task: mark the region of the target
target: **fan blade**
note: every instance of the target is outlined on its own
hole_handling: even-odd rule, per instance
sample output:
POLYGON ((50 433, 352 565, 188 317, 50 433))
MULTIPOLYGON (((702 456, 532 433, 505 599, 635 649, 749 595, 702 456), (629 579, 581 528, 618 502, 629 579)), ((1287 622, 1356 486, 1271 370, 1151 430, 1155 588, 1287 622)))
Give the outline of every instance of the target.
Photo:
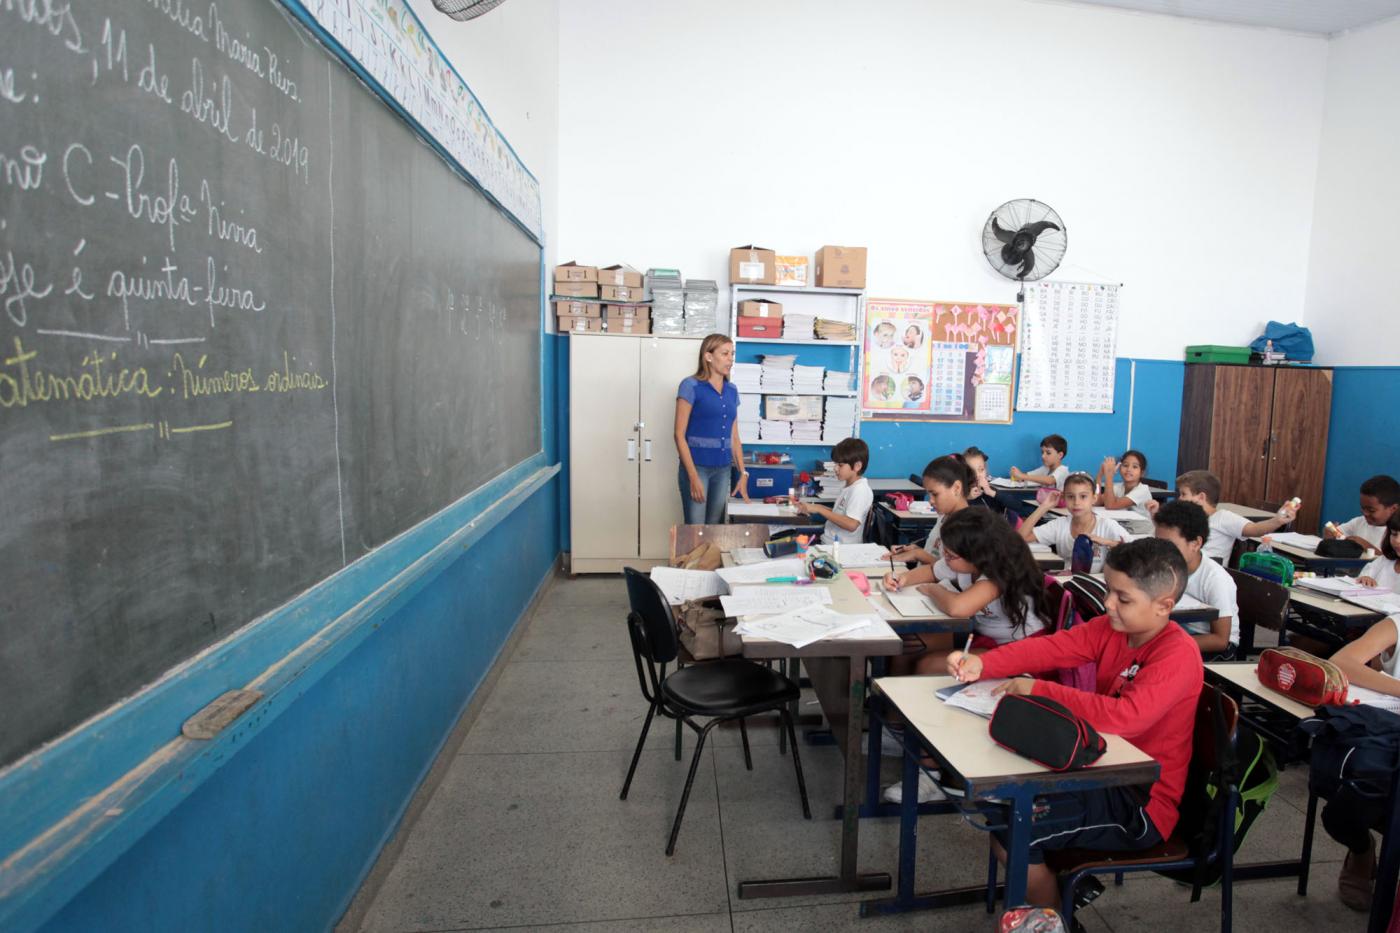
POLYGON ((1002 228, 994 216, 991 221, 994 236, 1001 242, 1009 245, 1015 235, 1015 231, 1009 231, 1002 228))
POLYGON ((1047 229, 1060 230, 1060 226, 1050 221, 1040 221, 1022 227, 1020 232, 1027 233, 1033 237, 1037 237, 1047 229))
POLYGON ((1034 269, 1035 261, 1035 256, 1034 251, 1027 251, 1024 256, 1019 274, 1019 278, 1023 279, 1034 269))

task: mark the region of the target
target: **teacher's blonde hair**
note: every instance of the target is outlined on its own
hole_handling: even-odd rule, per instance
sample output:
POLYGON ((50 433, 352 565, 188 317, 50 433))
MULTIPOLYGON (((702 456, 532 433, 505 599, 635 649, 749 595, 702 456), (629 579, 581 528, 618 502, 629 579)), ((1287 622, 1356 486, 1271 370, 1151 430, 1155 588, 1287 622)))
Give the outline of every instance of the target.
POLYGON ((714 352, 723 345, 734 343, 730 337, 721 333, 712 333, 703 339, 699 352, 697 370, 693 377, 700 381, 707 381, 710 377, 710 365, 706 355, 714 352))

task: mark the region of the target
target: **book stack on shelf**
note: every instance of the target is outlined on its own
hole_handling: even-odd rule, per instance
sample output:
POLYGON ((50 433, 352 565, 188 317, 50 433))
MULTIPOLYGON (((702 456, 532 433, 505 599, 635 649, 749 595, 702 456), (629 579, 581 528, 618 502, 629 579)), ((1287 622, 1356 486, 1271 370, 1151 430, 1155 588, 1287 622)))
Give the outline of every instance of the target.
POLYGON ((818 496, 822 498, 838 498, 845 484, 836 476, 836 465, 834 461, 824 461, 823 466, 823 472, 815 476, 818 483, 818 496))
POLYGON ((823 388, 826 393, 850 393, 854 391, 854 373, 826 370, 824 380, 823 388))
POLYGON ((714 332, 716 328, 718 289, 715 280, 690 279, 685 282, 683 291, 684 331, 687 336, 703 336, 714 332))
POLYGON ((762 419, 762 408, 763 396, 759 394, 749 394, 741 392, 737 421, 741 444, 757 443, 760 439, 760 423, 762 419))
POLYGON ((792 442, 791 422, 783 420, 765 418, 760 421, 760 434, 759 439, 764 442, 777 443, 788 443, 792 442))
POLYGON ((821 366, 807 366, 795 364, 793 368, 793 390, 800 394, 821 394, 823 390, 825 368, 821 366))
POLYGON ((822 443, 833 445, 846 438, 855 436, 855 428, 858 415, 858 400, 853 396, 848 397, 830 397, 826 399, 825 414, 821 438, 822 443))
POLYGON ((761 375, 762 365, 755 363, 743 363, 735 362, 731 370, 730 377, 731 382, 741 394, 756 394, 762 391, 761 375))
POLYGON ((783 318, 783 328, 782 333, 783 339, 812 340, 814 335, 815 316, 810 314, 803 314, 790 311, 785 311, 783 318))
POLYGON ((836 341, 850 342, 856 339, 855 327, 853 322, 818 318, 814 322, 815 332, 818 338, 836 341))
POLYGON ((652 333, 658 335, 681 336, 686 334, 685 323, 684 294, 681 276, 677 269, 648 269, 645 278, 645 291, 651 298, 651 313, 652 333))
POLYGON ((762 357, 761 380, 761 388, 764 393, 780 393, 787 394, 793 392, 793 368, 796 359, 795 355, 777 355, 769 354, 762 357))

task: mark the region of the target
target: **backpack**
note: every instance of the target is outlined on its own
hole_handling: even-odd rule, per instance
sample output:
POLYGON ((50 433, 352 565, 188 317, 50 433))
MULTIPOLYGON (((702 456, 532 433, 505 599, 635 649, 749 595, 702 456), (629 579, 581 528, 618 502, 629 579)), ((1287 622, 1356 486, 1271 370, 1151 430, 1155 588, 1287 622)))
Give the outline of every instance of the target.
POLYGON ((1362 705, 1320 707, 1311 718, 1302 721, 1299 727, 1312 737, 1309 788, 1318 796, 1358 810, 1374 828, 1382 825, 1388 811, 1394 773, 1400 765, 1400 716, 1377 707, 1362 705))
POLYGON ((1240 571, 1286 586, 1291 586, 1294 579, 1294 564, 1284 556, 1272 552, 1254 551, 1243 554, 1240 558, 1238 565, 1240 571))
MULTIPOLYGON (((1074 595, 1067 586, 1048 574, 1045 579, 1046 589, 1051 601, 1056 604, 1056 615, 1052 631, 1067 630, 1083 622, 1076 611, 1074 595)), ((1061 685, 1091 693, 1096 692, 1096 682, 1097 666, 1095 662, 1087 662, 1078 666, 1058 669, 1055 673, 1055 680, 1061 685)))
POLYGON ((1105 582, 1087 574, 1075 573, 1071 578, 1063 582, 1064 589, 1072 595, 1075 611, 1081 620, 1087 621, 1107 614, 1106 606, 1107 588, 1105 582))
MULTIPOLYGON (((1238 853, 1252 827, 1279 788, 1279 769, 1268 744, 1252 730, 1240 723, 1236 728, 1233 761, 1224 762, 1226 773, 1236 772, 1239 800, 1234 815, 1234 852, 1238 853)), ((1201 773, 1190 776, 1180 806, 1180 826, 1195 828, 1186 834, 1193 853, 1209 852, 1215 845, 1219 806, 1225 805, 1221 796, 1221 773, 1201 773)), ((1209 865, 1196 869, 1186 869, 1159 873, 1174 880, 1210 886, 1219 882, 1222 872, 1219 859, 1209 865)))

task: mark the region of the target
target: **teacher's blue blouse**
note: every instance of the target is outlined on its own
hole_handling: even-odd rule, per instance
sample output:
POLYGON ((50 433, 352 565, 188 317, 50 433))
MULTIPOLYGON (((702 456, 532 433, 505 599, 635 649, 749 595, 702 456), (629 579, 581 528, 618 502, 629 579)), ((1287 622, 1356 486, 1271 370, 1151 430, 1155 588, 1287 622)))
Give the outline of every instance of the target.
POLYGON ((693 461, 698 466, 726 466, 732 461, 732 438, 733 424, 737 417, 740 400, 738 390, 728 381, 724 382, 723 392, 717 392, 709 382, 687 377, 679 385, 677 397, 690 403, 692 410, 686 432, 686 441, 690 449, 693 461))

